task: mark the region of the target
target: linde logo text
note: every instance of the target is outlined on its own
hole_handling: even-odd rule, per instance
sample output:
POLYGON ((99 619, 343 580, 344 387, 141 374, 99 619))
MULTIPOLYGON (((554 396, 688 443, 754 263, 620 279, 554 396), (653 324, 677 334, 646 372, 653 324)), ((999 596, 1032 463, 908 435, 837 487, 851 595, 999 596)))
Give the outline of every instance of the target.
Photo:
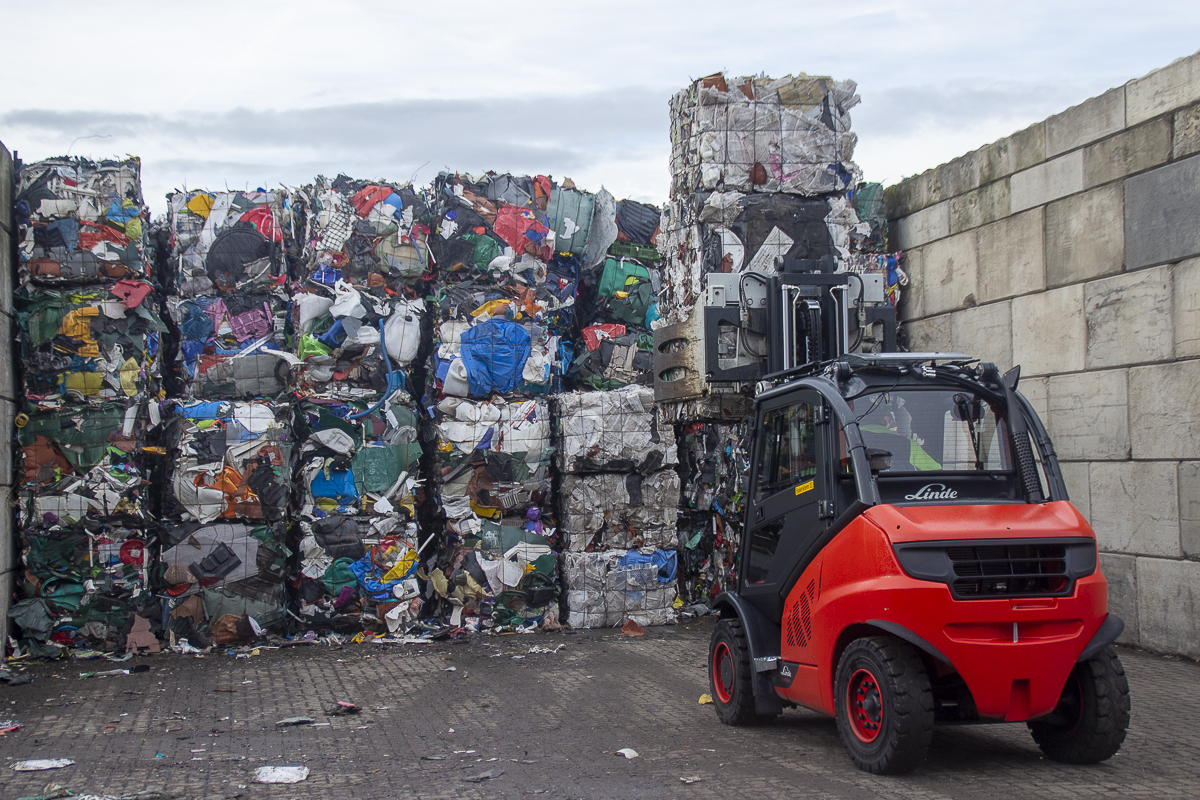
POLYGON ((924 486, 914 493, 905 495, 905 500, 948 500, 957 498, 958 494, 957 491, 947 488, 944 484, 937 483, 933 483, 924 486))

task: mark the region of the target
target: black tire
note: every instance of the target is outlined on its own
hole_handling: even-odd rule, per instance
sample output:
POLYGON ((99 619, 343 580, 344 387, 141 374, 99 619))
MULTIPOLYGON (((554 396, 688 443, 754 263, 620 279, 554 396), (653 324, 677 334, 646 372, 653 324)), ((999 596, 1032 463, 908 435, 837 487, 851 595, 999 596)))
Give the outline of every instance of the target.
POLYGON ((838 730, 852 760, 862 770, 876 774, 896 774, 912 771, 924 761, 932 739, 934 720, 934 704, 929 677, 921 658, 907 643, 891 637, 869 637, 853 641, 841 655, 835 679, 835 713, 838 730))
POLYGON ((710 694, 720 720, 726 725, 743 726, 762 724, 774 716, 756 713, 753 686, 753 674, 746 634, 742 622, 736 618, 724 618, 719 621, 711 637, 708 664, 710 694))
POLYGON ((1088 661, 1076 665, 1068 679, 1058 706, 1050 716, 1029 722, 1028 726, 1035 741, 1046 756, 1056 761, 1073 764, 1094 764, 1108 759, 1119 750, 1125 738, 1130 718, 1131 704, 1128 683, 1121 663, 1113 648, 1108 647, 1088 661))

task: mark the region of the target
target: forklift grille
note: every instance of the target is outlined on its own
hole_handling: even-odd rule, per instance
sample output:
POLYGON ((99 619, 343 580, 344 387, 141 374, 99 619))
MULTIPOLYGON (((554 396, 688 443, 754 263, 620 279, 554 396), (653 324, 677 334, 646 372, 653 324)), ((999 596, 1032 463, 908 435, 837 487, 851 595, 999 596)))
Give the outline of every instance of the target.
POLYGON ((958 546, 947 548, 946 552, 953 566, 954 577, 951 587, 957 597, 1007 597, 1062 594, 1069 588, 1071 580, 1068 570, 1066 545, 1057 543, 1030 543, 980 546, 958 546))

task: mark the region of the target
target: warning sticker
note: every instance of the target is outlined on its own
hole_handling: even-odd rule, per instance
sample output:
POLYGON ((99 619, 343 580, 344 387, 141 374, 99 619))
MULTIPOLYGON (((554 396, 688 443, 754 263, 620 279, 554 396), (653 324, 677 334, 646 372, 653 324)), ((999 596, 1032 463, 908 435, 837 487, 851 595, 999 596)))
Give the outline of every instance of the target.
POLYGON ((795 487, 795 495, 800 495, 809 491, 814 488, 814 482, 815 481, 811 480, 799 485, 795 487))

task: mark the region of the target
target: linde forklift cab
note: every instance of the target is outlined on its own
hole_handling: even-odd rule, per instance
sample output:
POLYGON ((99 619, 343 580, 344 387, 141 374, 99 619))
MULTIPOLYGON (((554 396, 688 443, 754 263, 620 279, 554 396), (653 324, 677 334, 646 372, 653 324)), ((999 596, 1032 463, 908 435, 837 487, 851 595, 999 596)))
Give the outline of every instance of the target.
MULTIPOLYGON (((742 366, 735 380, 775 366, 755 391, 752 452, 737 587, 715 601, 722 616, 710 642, 709 679, 716 712, 727 725, 755 724, 797 705, 833 716, 853 762, 871 773, 895 773, 915 769, 926 756, 935 723, 1025 722, 1047 757, 1071 763, 1094 763, 1114 755, 1123 741, 1129 718, 1128 684, 1112 645, 1124 625, 1107 610, 1107 584, 1099 569, 1095 533, 1069 501, 1051 442, 1036 413, 1018 390, 1019 368, 1005 373, 962 354, 860 353, 852 330, 872 321, 848 297, 849 277, 817 273, 777 276, 766 282, 767 364, 742 366)), ((722 347, 699 335, 706 347, 706 379, 729 378, 720 361, 722 347)), ((754 325, 746 291, 740 288, 741 315, 724 311, 726 324, 754 325)), ((871 349, 894 349, 893 322, 877 309, 884 332, 871 349)))

